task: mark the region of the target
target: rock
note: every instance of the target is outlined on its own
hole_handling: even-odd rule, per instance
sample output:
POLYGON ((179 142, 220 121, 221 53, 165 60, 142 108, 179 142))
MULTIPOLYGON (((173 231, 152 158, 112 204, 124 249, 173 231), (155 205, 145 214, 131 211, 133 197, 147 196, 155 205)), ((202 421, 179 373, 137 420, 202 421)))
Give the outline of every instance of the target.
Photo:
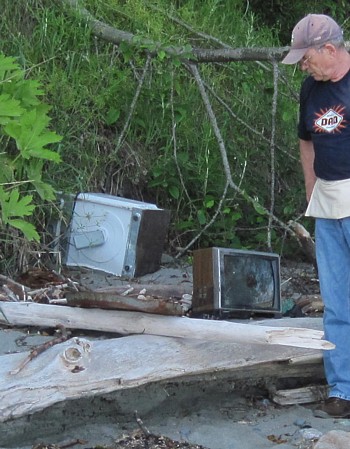
POLYGON ((321 437, 318 441, 314 447, 314 449, 350 449, 350 432, 347 432, 339 430, 332 430, 321 437))

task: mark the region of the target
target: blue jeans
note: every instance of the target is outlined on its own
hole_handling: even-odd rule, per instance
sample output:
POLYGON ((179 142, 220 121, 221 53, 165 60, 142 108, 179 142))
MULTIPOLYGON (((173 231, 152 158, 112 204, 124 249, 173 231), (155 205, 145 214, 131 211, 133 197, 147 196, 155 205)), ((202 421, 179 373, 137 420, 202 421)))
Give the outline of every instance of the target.
POLYGON ((316 253, 320 284, 320 291, 325 306, 323 319, 325 339, 337 345, 334 350, 324 351, 324 365, 326 378, 330 389, 329 396, 350 400, 350 216, 340 220, 316 218, 316 253))

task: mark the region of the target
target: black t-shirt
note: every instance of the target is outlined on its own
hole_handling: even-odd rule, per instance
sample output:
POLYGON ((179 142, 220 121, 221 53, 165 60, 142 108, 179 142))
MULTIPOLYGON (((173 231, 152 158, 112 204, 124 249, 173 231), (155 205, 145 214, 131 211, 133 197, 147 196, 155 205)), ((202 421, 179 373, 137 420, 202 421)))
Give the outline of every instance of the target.
POLYGON ((350 178, 350 71, 338 82, 325 81, 317 81, 310 77, 306 78, 302 86, 300 94, 300 116, 298 128, 298 135, 300 139, 313 141, 315 152, 315 157, 314 168, 316 176, 325 180, 340 180, 350 178))

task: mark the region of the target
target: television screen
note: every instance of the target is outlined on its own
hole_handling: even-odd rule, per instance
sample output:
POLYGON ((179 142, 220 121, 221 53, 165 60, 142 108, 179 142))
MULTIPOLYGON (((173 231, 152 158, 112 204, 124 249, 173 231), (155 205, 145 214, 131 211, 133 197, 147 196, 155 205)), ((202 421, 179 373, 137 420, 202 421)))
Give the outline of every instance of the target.
POLYGON ((239 250, 228 248, 208 248, 201 250, 194 251, 193 268, 193 297, 192 308, 194 313, 206 313, 244 311, 248 312, 281 313, 280 286, 280 262, 278 254, 253 251, 239 250))

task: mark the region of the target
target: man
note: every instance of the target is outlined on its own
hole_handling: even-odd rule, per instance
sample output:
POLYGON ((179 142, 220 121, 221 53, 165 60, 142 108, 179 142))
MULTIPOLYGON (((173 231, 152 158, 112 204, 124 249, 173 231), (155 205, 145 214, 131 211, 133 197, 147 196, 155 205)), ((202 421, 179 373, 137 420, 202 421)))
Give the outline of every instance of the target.
POLYGON ((324 324, 325 338, 337 345, 334 350, 324 352, 325 375, 329 386, 329 398, 314 411, 316 417, 350 417, 350 71, 350 56, 344 46, 343 33, 339 25, 329 16, 317 14, 309 14, 296 25, 293 31, 290 51, 282 62, 286 64, 299 64, 300 68, 309 75, 303 83, 300 94, 300 113, 298 129, 301 162, 304 175, 308 207, 305 215, 316 217, 315 231, 317 260, 321 294, 325 307, 323 320, 324 324))

